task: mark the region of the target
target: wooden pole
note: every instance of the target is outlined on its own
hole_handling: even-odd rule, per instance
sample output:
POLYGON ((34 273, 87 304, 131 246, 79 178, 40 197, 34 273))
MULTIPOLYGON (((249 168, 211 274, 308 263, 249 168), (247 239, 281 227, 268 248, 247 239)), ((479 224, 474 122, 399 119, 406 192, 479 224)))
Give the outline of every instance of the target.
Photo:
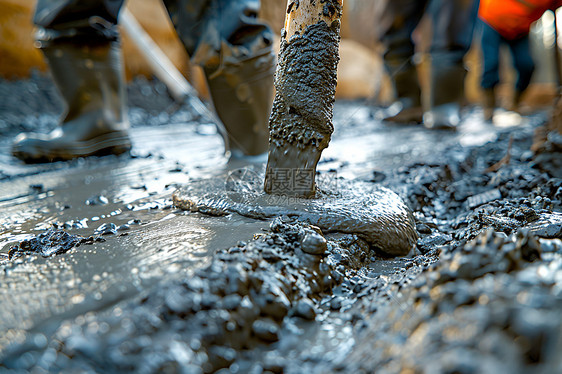
POLYGON ((316 190, 315 177, 317 164, 323 151, 328 145, 333 131, 332 118, 337 80, 337 65, 339 61, 339 35, 343 4, 343 0, 289 0, 284 29, 281 36, 281 44, 275 81, 276 93, 269 122, 270 134, 270 142, 264 189, 266 193, 303 197, 314 197, 316 190))
POLYGON ((198 97, 198 93, 178 70, 168 57, 152 39, 128 9, 124 8, 120 13, 120 24, 129 36, 156 76, 165 84, 174 100, 179 103, 187 102, 191 105, 198 115, 212 121, 215 125, 225 144, 225 154, 229 154, 229 139, 226 128, 220 119, 209 109, 205 105, 198 97))

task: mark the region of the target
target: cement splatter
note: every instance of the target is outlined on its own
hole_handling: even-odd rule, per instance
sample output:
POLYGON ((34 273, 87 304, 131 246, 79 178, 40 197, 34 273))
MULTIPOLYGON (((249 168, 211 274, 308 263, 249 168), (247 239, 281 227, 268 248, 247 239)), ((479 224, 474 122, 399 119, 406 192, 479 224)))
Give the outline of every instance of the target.
POLYGON ((50 229, 42 233, 31 239, 22 241, 18 245, 11 248, 8 253, 9 259, 12 259, 24 255, 22 254, 37 253, 44 257, 48 257, 65 253, 83 244, 92 244, 96 239, 92 236, 86 238, 78 235, 72 235, 62 230, 50 229))
POLYGON ((388 189, 367 183, 339 180, 334 184, 321 185, 315 199, 299 198, 265 194, 258 186, 263 177, 263 172, 258 171, 244 173, 246 179, 239 179, 238 183, 224 184, 230 178, 223 176, 194 182, 175 192, 173 196, 174 205, 185 210, 219 216, 234 213, 257 219, 270 219, 277 216, 286 215, 317 226, 326 232, 338 232, 355 234, 363 239, 375 250, 386 255, 399 256, 407 255, 413 248, 418 238, 412 213, 399 196, 388 189))

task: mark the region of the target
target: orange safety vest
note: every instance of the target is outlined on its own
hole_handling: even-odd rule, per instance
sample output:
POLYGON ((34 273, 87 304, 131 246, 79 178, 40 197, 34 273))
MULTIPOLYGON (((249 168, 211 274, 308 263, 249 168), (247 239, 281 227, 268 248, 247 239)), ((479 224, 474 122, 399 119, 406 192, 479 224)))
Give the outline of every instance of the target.
POLYGON ((562 6, 562 0, 480 0, 479 13, 479 17, 497 31, 505 38, 511 40, 527 35, 529 32, 531 24, 540 18, 549 9, 555 9, 562 6))

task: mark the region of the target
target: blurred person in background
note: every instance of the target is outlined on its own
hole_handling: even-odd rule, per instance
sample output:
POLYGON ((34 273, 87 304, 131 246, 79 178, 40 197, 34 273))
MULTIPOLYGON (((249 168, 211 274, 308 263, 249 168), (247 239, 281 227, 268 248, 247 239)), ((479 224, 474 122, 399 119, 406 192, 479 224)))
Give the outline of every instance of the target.
POLYGON ((460 103, 464 98, 464 80, 467 72, 462 59, 471 46, 478 9, 478 0, 383 0, 381 20, 378 24, 380 38, 385 47, 384 60, 388 72, 394 82, 396 95, 400 104, 400 112, 386 120, 406 123, 413 122, 422 123, 429 128, 455 128, 460 122, 460 103), (422 100, 422 94, 414 61, 415 45, 412 39, 412 34, 425 14, 431 19, 432 35, 430 46, 431 63, 429 85, 426 99, 422 100), (427 108, 421 107, 424 100, 427 104, 427 108))
MULTIPOLYGON (((69 159, 92 155, 121 154, 132 148, 129 136, 119 30, 117 18, 125 0, 38 0, 33 23, 40 27, 35 38, 47 61, 54 81, 62 96, 67 108, 57 129, 48 134, 25 133, 18 135, 12 147, 13 155, 26 162, 40 162, 69 159)), ((217 114, 227 129, 232 155, 257 155, 266 152, 268 147, 268 118, 272 101, 275 58, 272 47, 273 36, 268 26, 258 20, 259 0, 163 0, 181 41, 193 62, 202 65, 217 114)))
POLYGON ((555 10, 562 5, 562 0, 481 0, 478 14, 482 30, 480 37, 483 59, 483 71, 481 81, 481 86, 484 91, 483 98, 484 116, 487 121, 492 120, 496 104, 494 88, 499 84, 499 59, 501 45, 508 45, 515 69, 518 75, 515 87, 515 92, 511 109, 517 111, 522 94, 529 85, 535 66, 531 53, 529 37, 531 24, 539 19, 548 10, 555 10))

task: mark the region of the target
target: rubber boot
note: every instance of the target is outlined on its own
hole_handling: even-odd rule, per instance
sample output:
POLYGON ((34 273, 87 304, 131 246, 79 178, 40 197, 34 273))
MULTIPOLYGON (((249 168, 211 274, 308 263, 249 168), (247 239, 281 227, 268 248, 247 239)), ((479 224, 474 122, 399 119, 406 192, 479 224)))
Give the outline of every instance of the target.
POLYGON ((400 64, 395 64, 391 63, 387 64, 388 71, 394 82, 395 93, 398 100, 399 108, 399 112, 388 117, 384 120, 399 123, 422 123, 423 110, 421 104, 421 91, 415 66, 407 62, 400 64))
POLYGON ((490 89, 485 89, 483 92, 483 100, 482 102, 484 118, 485 121, 490 122, 492 121, 495 108, 496 104, 494 89, 492 88, 488 88, 490 89))
POLYGON ((211 96, 217 113, 227 131, 231 155, 236 158, 247 156, 254 156, 264 154, 268 149, 269 134, 268 121, 273 100, 273 75, 275 70, 276 58, 271 48, 267 47, 255 55, 240 61, 224 59, 221 67, 215 71, 204 68, 211 96))
POLYGON ((53 79, 67 107, 67 111, 57 129, 49 134, 24 133, 17 136, 12 148, 12 152, 14 156, 26 162, 45 162, 70 159, 92 155, 121 154, 131 149, 131 143, 127 132, 128 124, 125 109, 126 95, 123 80, 121 53, 119 43, 114 41, 101 43, 94 46, 81 46, 67 42, 55 42, 44 48, 43 51, 49 64, 53 79))
POLYGON ((464 80, 466 76, 466 70, 462 65, 458 66, 449 66, 445 67, 432 65, 429 92, 429 110, 424 113, 423 120, 425 127, 435 129, 454 129, 460 124, 460 104, 464 97, 464 80))

